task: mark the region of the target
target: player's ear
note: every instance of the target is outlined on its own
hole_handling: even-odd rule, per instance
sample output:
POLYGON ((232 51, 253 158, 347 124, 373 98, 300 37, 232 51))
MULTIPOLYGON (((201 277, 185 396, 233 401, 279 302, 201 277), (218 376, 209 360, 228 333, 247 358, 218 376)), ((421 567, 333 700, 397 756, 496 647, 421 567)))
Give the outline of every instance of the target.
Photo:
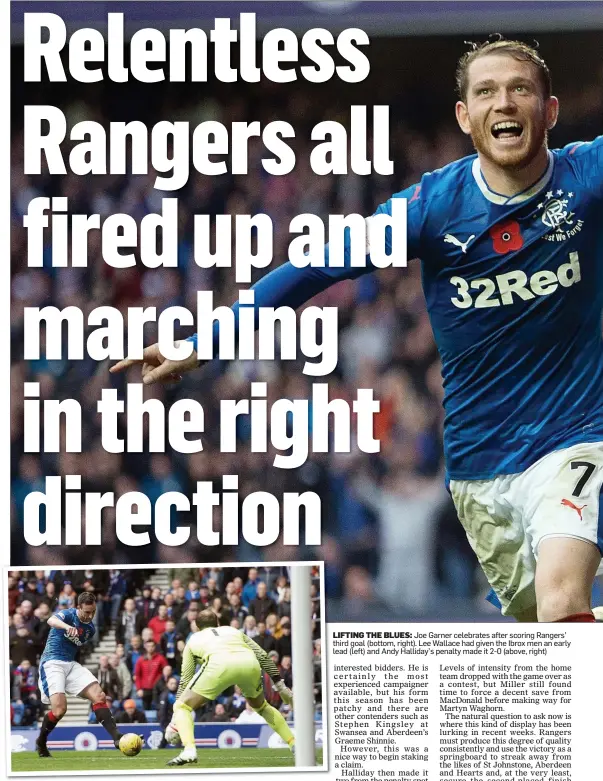
POLYGON ((457 121, 461 129, 465 134, 470 135, 470 127, 468 111, 467 107, 465 103, 461 101, 457 101, 455 108, 455 113, 457 121))
POLYGON ((550 96, 546 102, 547 122, 547 129, 550 130, 556 125, 559 113, 559 100, 554 96, 550 96))

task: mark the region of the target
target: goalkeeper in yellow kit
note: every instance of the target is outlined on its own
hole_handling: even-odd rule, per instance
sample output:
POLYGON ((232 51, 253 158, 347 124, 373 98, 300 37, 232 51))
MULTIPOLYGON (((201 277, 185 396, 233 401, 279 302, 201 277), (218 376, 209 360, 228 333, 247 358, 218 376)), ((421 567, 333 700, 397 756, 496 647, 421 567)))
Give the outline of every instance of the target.
POLYGON ((171 744, 179 736, 184 748, 180 754, 169 762, 167 766, 179 766, 197 762, 197 753, 194 738, 194 711, 204 704, 215 699, 227 688, 237 685, 253 709, 262 716, 271 728, 294 750, 294 737, 282 715, 264 699, 261 671, 267 672, 273 681, 275 689, 286 704, 292 704, 293 694, 285 685, 275 664, 261 647, 240 631, 229 626, 218 626, 217 616, 211 609, 201 611, 196 621, 199 631, 192 634, 184 648, 181 671, 181 679, 174 710, 172 721, 166 730, 166 741, 171 744))

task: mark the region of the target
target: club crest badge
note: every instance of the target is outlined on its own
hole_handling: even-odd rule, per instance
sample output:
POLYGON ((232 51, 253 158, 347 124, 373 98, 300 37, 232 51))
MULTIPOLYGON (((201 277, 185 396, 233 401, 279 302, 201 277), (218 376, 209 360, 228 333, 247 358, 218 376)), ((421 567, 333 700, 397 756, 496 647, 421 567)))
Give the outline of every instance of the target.
POLYGON ((538 208, 541 221, 549 230, 542 238, 548 241, 555 242, 565 241, 581 231, 584 221, 577 218, 571 207, 570 201, 575 196, 573 192, 565 192, 560 189, 554 192, 549 190, 546 194, 546 199, 538 204, 538 208))

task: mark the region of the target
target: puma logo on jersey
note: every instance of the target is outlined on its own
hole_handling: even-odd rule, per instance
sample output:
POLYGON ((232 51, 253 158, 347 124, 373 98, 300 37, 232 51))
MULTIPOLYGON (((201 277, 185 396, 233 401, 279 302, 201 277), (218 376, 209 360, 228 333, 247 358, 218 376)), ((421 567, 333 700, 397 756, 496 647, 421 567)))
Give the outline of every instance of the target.
POLYGON ((588 506, 584 505, 580 507, 575 504, 570 500, 564 498, 561 500, 561 504, 575 510, 578 514, 581 521, 582 519, 582 510, 588 506))
POLYGON ((444 237, 444 242, 452 244, 461 248, 463 254, 466 254, 469 243, 475 238, 475 235, 471 235, 465 242, 460 241, 460 240, 451 234, 446 234, 444 237))
POLYGON ((517 301, 528 301, 540 296, 552 295, 560 287, 567 288, 581 281, 581 272, 578 253, 572 251, 569 255, 569 262, 560 265, 556 272, 547 270, 537 271, 528 278, 527 274, 520 269, 497 275, 493 278, 484 278, 468 281, 459 276, 450 277, 450 283, 457 288, 457 295, 450 298, 456 308, 465 309, 470 307, 479 308, 487 308, 513 304, 517 301), (471 291, 477 291, 475 298, 471 291))

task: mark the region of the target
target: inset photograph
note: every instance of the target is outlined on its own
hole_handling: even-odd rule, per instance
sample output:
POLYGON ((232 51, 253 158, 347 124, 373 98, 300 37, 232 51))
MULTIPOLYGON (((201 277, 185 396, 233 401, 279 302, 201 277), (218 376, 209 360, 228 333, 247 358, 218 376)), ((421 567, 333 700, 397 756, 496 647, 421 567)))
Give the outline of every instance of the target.
POLYGON ((322 564, 237 564, 230 566, 112 569, 6 570, 8 618, 7 651, 10 669, 10 775, 127 772, 167 773, 172 767, 203 770, 261 768, 324 769, 323 736, 323 571, 322 564))

